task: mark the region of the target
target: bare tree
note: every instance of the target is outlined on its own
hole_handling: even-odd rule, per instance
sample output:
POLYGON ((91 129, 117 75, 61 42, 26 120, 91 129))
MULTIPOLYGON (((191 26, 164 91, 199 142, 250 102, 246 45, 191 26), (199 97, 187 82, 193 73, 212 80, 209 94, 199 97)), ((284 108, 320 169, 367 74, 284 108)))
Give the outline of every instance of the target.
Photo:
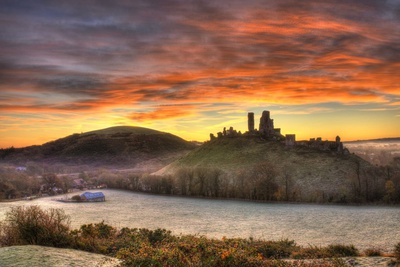
POLYGON ((194 177, 194 173, 193 169, 189 168, 182 168, 177 171, 177 183, 180 194, 185 195, 191 195, 193 190, 194 177))
POLYGON ((267 162, 265 162, 257 165, 249 172, 248 177, 248 181, 251 186, 251 199, 262 200, 275 200, 274 194, 279 189, 278 185, 275 180, 277 173, 273 165, 267 162))

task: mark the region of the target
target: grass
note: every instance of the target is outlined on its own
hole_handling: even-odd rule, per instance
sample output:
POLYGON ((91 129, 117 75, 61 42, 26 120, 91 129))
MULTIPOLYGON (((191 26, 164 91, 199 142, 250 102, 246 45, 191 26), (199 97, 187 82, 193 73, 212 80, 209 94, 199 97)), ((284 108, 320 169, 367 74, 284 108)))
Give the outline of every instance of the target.
POLYGON ((103 129, 97 130, 92 131, 84 133, 83 135, 91 134, 108 135, 123 133, 128 133, 136 135, 147 134, 162 134, 163 132, 147 128, 142 127, 128 126, 114 126, 116 127, 111 127, 103 129))
POLYGON ((40 246, 28 245, 26 246, 16 246, 0 248, 0 266, 15 267, 55 266, 62 267, 72 266, 79 267, 93 266, 104 267, 115 267, 120 263, 117 259, 102 255, 93 253, 70 249, 63 249, 40 246))
MULTIPOLYGON (((266 164, 272 166, 276 172, 276 184, 281 188, 289 187, 288 191, 293 201, 316 202, 336 202, 340 203, 361 201, 355 198, 355 194, 352 189, 357 166, 356 162, 360 162, 360 169, 371 168, 370 164, 354 155, 340 156, 334 153, 301 146, 289 148, 277 141, 263 141, 256 137, 244 137, 233 138, 219 138, 206 143, 192 151, 185 156, 166 167, 163 174, 176 174, 182 169, 209 168, 218 168, 229 177, 235 179, 247 171, 254 169, 257 165, 266 164)), ((384 182, 383 176, 378 176, 376 184, 382 187, 384 182)))
POLYGON ((46 143, 40 146, 21 148, 8 151, 0 151, 0 157, 3 157, 7 160, 16 160, 33 159, 37 160, 50 159, 64 163, 70 161, 75 162, 80 160, 87 163, 96 163, 109 162, 114 164, 123 163, 133 163, 128 158, 135 159, 134 163, 176 152, 193 149, 195 145, 175 135, 141 127, 122 126, 118 126, 79 134, 75 134, 46 143))

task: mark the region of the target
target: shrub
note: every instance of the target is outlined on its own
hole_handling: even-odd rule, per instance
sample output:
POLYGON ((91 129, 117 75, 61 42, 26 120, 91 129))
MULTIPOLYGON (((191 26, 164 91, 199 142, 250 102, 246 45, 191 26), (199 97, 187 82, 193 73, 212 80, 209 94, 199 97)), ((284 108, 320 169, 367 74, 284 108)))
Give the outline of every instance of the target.
POLYGON ((154 230, 142 229, 138 230, 147 237, 149 242, 153 245, 155 244, 171 238, 171 231, 169 231, 165 229, 157 229, 153 231, 154 230))
POLYGON ((326 249, 319 247, 315 246, 311 246, 306 248, 301 248, 297 251, 294 251, 292 254, 292 258, 299 259, 311 259, 324 258, 328 258, 329 256, 326 249))
POLYGON ((396 261, 400 261, 400 243, 398 243, 395 247, 395 251, 394 251, 396 259, 398 260, 396 261))
POLYGON ((261 254, 262 256, 266 258, 275 259, 288 258, 297 247, 294 241, 285 239, 287 240, 275 241, 267 241, 259 242, 259 244, 256 244, 257 252, 261 254))
POLYGON ((27 207, 21 206, 19 207, 12 207, 10 211, 6 213, 6 218, 2 226, 2 243, 5 245, 27 245, 25 244, 41 245, 59 247, 64 247, 70 245, 69 225, 70 221, 68 216, 60 209, 55 209, 43 210, 38 206, 31 206, 27 207))
POLYGON ((87 251, 96 252, 105 254, 110 253, 113 249, 115 242, 117 230, 111 226, 105 224, 103 220, 102 222, 93 224, 91 223, 82 225, 79 230, 73 230, 70 234, 74 241, 73 243, 73 247, 79 249, 87 251))
POLYGON ((333 257, 341 257, 358 256, 359 254, 358 250, 353 246, 355 245, 344 245, 339 244, 335 245, 329 245, 327 248, 328 253, 333 257))
POLYGON ((73 195, 71 199, 75 201, 80 202, 82 201, 82 199, 80 195, 74 195, 74 197, 73 195))
POLYGON ((352 245, 342 245, 338 244, 340 245, 330 245, 327 247, 323 247, 311 246, 308 248, 301 248, 297 251, 292 252, 292 257, 294 258, 301 259, 324 258, 348 257, 351 256, 358 256, 359 254, 358 250, 352 245))
POLYGON ((364 253, 366 256, 371 257, 377 257, 382 256, 382 252, 378 249, 374 248, 370 248, 366 250, 365 249, 364 253))

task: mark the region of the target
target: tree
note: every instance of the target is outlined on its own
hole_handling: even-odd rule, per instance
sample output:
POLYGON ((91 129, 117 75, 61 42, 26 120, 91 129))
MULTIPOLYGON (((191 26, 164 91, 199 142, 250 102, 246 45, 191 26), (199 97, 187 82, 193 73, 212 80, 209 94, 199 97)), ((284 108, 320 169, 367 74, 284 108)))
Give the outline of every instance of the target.
POLYGON ((80 172, 78 177, 81 179, 82 179, 87 182, 89 181, 89 175, 84 171, 81 172, 81 174, 80 172))
POLYGON ((286 166, 284 172, 284 176, 283 174, 285 186, 284 188, 285 194, 285 201, 289 201, 291 192, 292 183, 292 179, 290 174, 292 170, 291 171, 290 167, 286 166))
POLYGON ((18 193, 14 185, 9 182, 1 182, 0 180, 0 199, 12 199, 17 197, 18 193))
POLYGON ((277 172, 273 165, 267 162, 265 162, 254 166, 251 170, 241 173, 245 176, 241 180, 244 189, 243 192, 246 196, 246 198, 257 200, 275 200, 274 194, 278 191, 279 187, 275 179, 277 175, 277 172))
POLYGON ((189 195, 191 194, 194 174, 193 170, 190 168, 182 168, 177 171, 177 175, 176 175, 178 180, 177 183, 179 191, 181 195, 189 195))
POLYGON ((391 180, 387 180, 385 184, 385 190, 386 192, 384 198, 385 202, 390 203, 394 202, 396 193, 396 189, 394 184, 391 180))
POLYGON ((56 174, 52 173, 47 173, 43 175, 42 178, 46 184, 48 184, 50 186, 55 186, 58 180, 56 174))
POLYGON ((197 195, 204 196, 208 195, 207 194, 206 192, 207 184, 206 186, 207 180, 207 169, 205 168, 199 167, 195 169, 195 173, 196 175, 198 188, 197 193, 197 195))
POLYGON ((30 206, 28 207, 22 206, 12 207, 10 211, 6 213, 6 218, 2 226, 3 232, 0 241, 3 245, 24 245, 28 244, 60 247, 64 247, 68 245, 70 241, 69 234, 69 228, 70 220, 69 216, 65 214, 63 210, 57 209, 42 210, 39 206, 30 206))
POLYGON ((211 169, 209 174, 210 176, 210 182, 209 184, 212 198, 213 197, 219 197, 220 195, 222 179, 223 171, 219 169, 215 168, 213 169, 211 169))

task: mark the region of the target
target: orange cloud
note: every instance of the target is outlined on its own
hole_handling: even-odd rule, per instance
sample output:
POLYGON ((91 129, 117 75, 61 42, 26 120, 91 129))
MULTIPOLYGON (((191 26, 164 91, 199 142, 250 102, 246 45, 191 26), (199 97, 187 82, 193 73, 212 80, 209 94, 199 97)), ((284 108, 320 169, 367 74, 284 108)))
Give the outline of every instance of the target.
POLYGON ((183 105, 165 105, 161 106, 156 106, 153 110, 145 112, 134 112, 129 115, 128 118, 134 121, 140 122, 145 121, 167 120, 185 117, 193 116, 194 114, 193 112, 194 108, 193 106, 183 105))
POLYGON ((2 33, 0 37, 0 99, 1 123, 33 114, 55 114, 52 120, 90 116, 95 120, 107 116, 107 123, 126 122, 126 114, 131 114, 129 122, 152 120, 182 123, 182 119, 194 124, 190 117, 196 115, 198 120, 209 121, 207 116, 221 111, 221 124, 233 110, 245 110, 250 106, 280 107, 281 114, 296 113, 306 108, 314 113, 335 110, 328 105, 333 103, 343 109, 351 107, 360 111, 381 110, 394 110, 399 100, 400 38, 398 4, 392 1, 296 1, 279 0, 263 1, 203 1, 196 3, 182 1, 167 5, 161 1, 135 1, 123 3, 98 3, 95 7, 72 0, 61 7, 49 3, 45 6, 60 15, 57 19, 41 9, 42 5, 28 2, 15 5, 4 4, 0 11, 2 33))

